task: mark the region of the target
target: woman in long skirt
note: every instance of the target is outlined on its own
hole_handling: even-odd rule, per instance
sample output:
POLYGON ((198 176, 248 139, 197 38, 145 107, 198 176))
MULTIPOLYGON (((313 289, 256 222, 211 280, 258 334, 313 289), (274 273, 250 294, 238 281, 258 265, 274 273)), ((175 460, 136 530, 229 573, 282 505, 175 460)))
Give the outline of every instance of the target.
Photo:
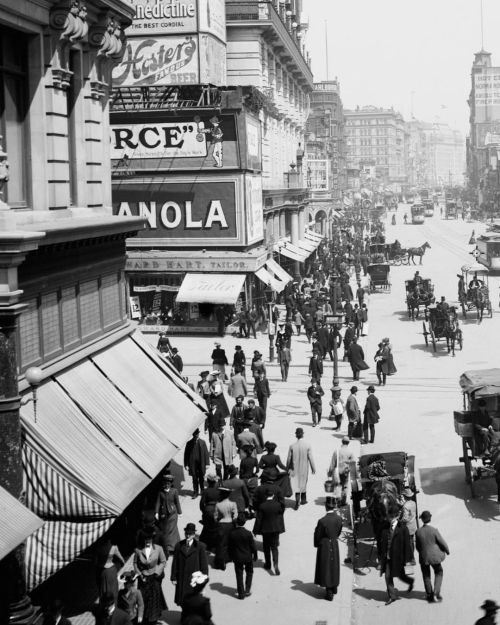
POLYGON ((200 541, 206 545, 207 551, 215 551, 218 538, 218 525, 215 516, 215 508, 220 499, 220 493, 217 486, 218 480, 218 476, 211 474, 206 475, 207 487, 202 493, 200 501, 200 509, 202 513, 202 521, 203 528, 200 535, 200 541))
POLYGON ((229 500, 231 490, 227 488, 219 487, 221 501, 215 505, 215 518, 218 522, 217 535, 217 541, 215 557, 213 567, 224 570, 226 567, 226 563, 230 561, 228 550, 228 540, 229 534, 234 527, 238 514, 236 503, 229 500))
POLYGON ((160 539, 160 543, 166 555, 173 553, 175 545, 180 541, 180 536, 177 525, 178 517, 182 512, 177 489, 173 487, 174 477, 168 474, 163 477, 162 489, 158 494, 155 511, 158 521, 161 534, 160 539))
POLYGON ((162 613, 167 607, 161 586, 161 582, 164 576, 164 571, 166 564, 166 556, 162 547, 153 543, 155 532, 153 528, 146 528, 143 534, 140 542, 134 553, 134 570, 139 575, 138 586, 143 597, 144 605, 144 614, 143 621, 144 625, 156 623, 160 618, 162 613))
POLYGON ((118 584, 118 569, 124 566, 124 560, 117 546, 108 538, 101 544, 97 550, 96 556, 97 572, 97 578, 98 594, 100 598, 107 594, 113 594, 116 603, 119 589, 118 584))

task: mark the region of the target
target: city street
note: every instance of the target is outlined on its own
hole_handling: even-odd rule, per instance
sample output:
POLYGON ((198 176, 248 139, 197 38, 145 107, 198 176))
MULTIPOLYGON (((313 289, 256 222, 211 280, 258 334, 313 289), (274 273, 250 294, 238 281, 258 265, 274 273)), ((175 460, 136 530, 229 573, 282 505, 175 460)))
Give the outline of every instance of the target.
MULTIPOLYGON (((390 267, 391 292, 372 295, 369 301, 369 336, 361 340, 367 361, 372 365, 377 343, 383 336, 391 337, 398 374, 388 379, 387 387, 376 390, 381 404, 381 420, 377 428, 375 444, 363 448, 363 452, 404 450, 415 455, 419 511, 429 509, 433 514, 432 523, 438 527, 450 545, 451 555, 444 563, 443 604, 426 604, 420 570, 417 565, 415 591, 408 598, 405 585, 401 587, 401 600, 386 608, 385 584, 372 562, 367 566, 368 551, 361 549, 354 578, 349 565, 342 565, 339 593, 331 605, 323 600, 324 591, 313 584, 315 553, 311 537, 317 520, 323 513, 323 485, 331 455, 341 436, 331 431, 331 422, 322 422, 321 428, 313 429, 305 392, 308 385, 307 365, 310 349, 305 337, 292 339, 292 365, 288 384, 281 383, 277 364, 267 366, 272 393, 264 439, 275 441, 283 461, 297 425, 304 426, 306 438, 312 445, 318 473, 310 477, 309 504, 296 512, 290 507, 285 514, 286 534, 281 537, 280 558, 281 577, 276 578, 262 568, 262 555, 256 571, 252 596, 241 605, 234 595, 234 573, 231 566, 224 572, 212 569, 208 594, 212 601, 215 622, 224 625, 234 622, 235 614, 242 625, 271 616, 277 622, 286 616, 287 623, 300 625, 319 622, 373 624, 391 622, 421 623, 423 618, 432 623, 474 622, 480 615, 478 607, 484 598, 493 597, 497 589, 497 577, 484 575, 484 571, 495 569, 498 511, 493 480, 476 483, 477 498, 472 500, 458 459, 461 454, 461 440, 453 430, 453 409, 461 409, 462 399, 458 383, 459 374, 468 369, 493 367, 497 361, 495 351, 485 346, 497 344, 498 320, 498 277, 489 278, 494 317, 477 324, 474 313, 462 324, 465 346, 452 357, 441 342, 436 353, 423 342, 422 320, 410 321, 406 311, 404 281, 413 277, 417 268, 423 277, 432 277, 437 298, 444 294, 451 305, 456 299, 456 275, 462 265, 472 259, 468 242, 472 229, 478 234, 481 224, 440 220, 439 213, 423 225, 401 225, 407 207, 401 206, 398 213, 396 226, 387 225, 387 242, 398 238, 403 246, 430 242, 421 267, 390 267), (482 575, 471 575, 469 571, 479 571, 482 575)), ((213 338, 179 338, 174 341, 185 362, 185 373, 195 384, 199 371, 209 365, 213 338)), ((259 334, 257 340, 224 337, 223 345, 230 361, 236 344, 242 344, 248 361, 257 347, 267 358, 268 346, 267 336, 259 334)), ((184 484, 188 496, 183 498, 182 526, 189 521, 199 522, 198 500, 190 500, 190 478, 184 484)), ((373 367, 362 375, 359 396, 363 407, 368 383, 377 383, 373 367)), ((352 384, 348 364, 340 362, 340 377, 344 400, 352 384)), ((327 359, 323 383, 326 393, 322 412, 326 413, 333 366, 327 359)), ((166 580, 164 587, 169 607, 173 606, 173 586, 166 580)), ((341 557, 347 555, 346 534, 342 534, 341 557)), ((177 623, 176 617, 169 613, 168 623, 177 623)), ((174 461, 182 464, 181 454, 174 461)))

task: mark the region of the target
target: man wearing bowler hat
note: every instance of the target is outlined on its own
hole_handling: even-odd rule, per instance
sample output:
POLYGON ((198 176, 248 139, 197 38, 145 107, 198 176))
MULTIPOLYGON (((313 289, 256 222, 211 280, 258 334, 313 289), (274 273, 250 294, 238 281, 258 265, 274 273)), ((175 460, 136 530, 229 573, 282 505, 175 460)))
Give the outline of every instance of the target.
POLYGON ((485 611, 485 616, 476 621, 475 625, 496 625, 496 613, 500 608, 494 600, 486 599, 480 607, 485 611))
POLYGON ((310 445, 303 439, 304 433, 303 428, 297 428, 295 434, 297 441, 290 446, 288 454, 286 466, 291 478, 292 485, 295 496, 295 510, 298 510, 300 505, 307 504, 307 497, 306 493, 309 470, 310 466, 312 474, 315 474, 315 466, 310 445))
POLYGON ((416 547, 419 554, 419 561, 422 573, 427 600, 430 603, 442 600, 441 591, 441 587, 443 579, 443 573, 442 562, 450 552, 447 544, 437 529, 429 524, 432 516, 430 512, 426 510, 420 515, 423 525, 416 532, 416 547), (432 587, 430 570, 432 566, 435 575, 434 586, 434 590, 432 587))
POLYGON ((363 430, 363 441, 365 444, 369 442, 374 444, 375 434, 375 425, 379 420, 379 413, 380 407, 378 399, 375 395, 375 389, 373 385, 369 385, 367 389, 368 395, 364 409, 363 430), (368 442, 368 430, 370 430, 370 439, 368 442))
POLYGON ((196 531, 196 527, 194 523, 188 523, 184 529, 185 539, 178 542, 175 547, 174 552, 171 573, 171 580, 175 587, 175 604, 181 605, 185 597, 191 590, 190 583, 192 575, 195 571, 200 571, 208 576, 208 562, 205 544, 195 538, 196 531))
POLYGON ((354 438, 354 434, 357 427, 361 432, 361 413, 357 399, 356 395, 358 391, 358 387, 352 386, 350 390, 350 394, 346 401, 346 411, 348 419, 348 435, 349 439, 354 438))

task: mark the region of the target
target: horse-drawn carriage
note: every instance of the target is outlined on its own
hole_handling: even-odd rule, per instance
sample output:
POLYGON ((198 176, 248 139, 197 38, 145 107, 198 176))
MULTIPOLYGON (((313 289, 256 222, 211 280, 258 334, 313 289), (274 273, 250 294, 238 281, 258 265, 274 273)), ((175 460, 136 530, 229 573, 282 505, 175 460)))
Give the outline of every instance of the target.
POLYGON ((394 243, 385 243, 386 253, 386 259, 392 264, 398 266, 402 264, 409 264, 409 258, 407 249, 403 248, 397 239, 394 243))
POLYGON ((490 318, 492 317, 492 305, 489 296, 489 275, 488 268, 476 262, 461 267, 462 277, 459 283, 459 299, 462 310, 463 318, 467 318, 467 311, 476 310, 478 320, 482 321, 484 310, 486 310, 490 318))
POLYGON ((455 355, 455 344, 458 343, 461 351, 463 346, 463 336, 459 324, 456 308, 453 306, 444 306, 441 304, 432 304, 426 307, 425 314, 428 325, 428 330, 425 321, 423 321, 423 333, 426 346, 429 346, 429 339, 432 344, 435 353, 437 350, 437 342, 441 339, 445 339, 448 352, 455 355))
POLYGON ((456 433, 462 438, 463 455, 460 459, 464 464, 466 482, 470 485, 471 497, 475 496, 474 483, 481 478, 494 477, 496 481, 498 504, 500 501, 500 368, 491 369, 467 371, 461 375, 459 381, 463 394, 463 411, 454 411, 454 425, 456 433))
POLYGON ((369 278, 369 290, 371 294, 378 290, 390 292, 391 284, 389 280, 390 266, 389 262, 372 262, 367 267, 367 271, 369 278))
POLYGON ((435 299, 434 292, 434 287, 430 279, 426 278, 421 278, 418 280, 409 280, 405 281, 406 297, 408 316, 413 320, 419 316, 419 309, 421 305, 425 308, 434 303, 435 299))
POLYGON ((458 205, 456 201, 454 200, 448 200, 447 198, 445 206, 445 219, 457 219, 458 217, 458 205))
POLYGON ((417 502, 416 496, 417 492, 415 481, 415 456, 409 455, 403 451, 398 451, 379 454, 370 453, 361 455, 356 470, 354 479, 351 478, 351 489, 352 509, 351 514, 353 529, 354 555, 358 555, 358 541, 364 536, 375 540, 379 552, 381 532, 391 520, 402 516, 403 501, 402 494, 403 490, 410 489, 413 494, 412 499, 417 502), (366 526, 371 524, 371 532, 366 526))

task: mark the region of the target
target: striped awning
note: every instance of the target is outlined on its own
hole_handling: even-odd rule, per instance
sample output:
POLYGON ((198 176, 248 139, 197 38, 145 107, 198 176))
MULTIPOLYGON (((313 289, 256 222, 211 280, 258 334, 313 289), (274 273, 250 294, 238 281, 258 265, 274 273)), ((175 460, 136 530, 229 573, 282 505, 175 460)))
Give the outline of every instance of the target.
POLYGON ((0 486, 0 560, 2 559, 25 540, 29 536, 40 528, 45 522, 26 507, 5 489, 0 486))
POLYGON ((265 264, 266 268, 272 273, 273 273, 276 278, 286 285, 288 283, 293 281, 293 277, 284 269, 273 259, 269 258, 265 264))
POLYGON ((273 275, 264 267, 260 267, 254 274, 265 284, 271 287, 274 291, 279 292, 284 289, 284 285, 280 281, 275 279, 273 275))
POLYGON ((49 523, 28 540, 26 561, 28 586, 32 589, 69 562, 96 540, 163 468, 186 442, 205 417, 200 399, 181 379, 177 373, 138 332, 119 340, 111 346, 88 356, 75 365, 45 380, 38 389, 37 418, 35 423, 32 403, 22 406, 21 415, 24 432, 23 461, 27 506, 49 523))

